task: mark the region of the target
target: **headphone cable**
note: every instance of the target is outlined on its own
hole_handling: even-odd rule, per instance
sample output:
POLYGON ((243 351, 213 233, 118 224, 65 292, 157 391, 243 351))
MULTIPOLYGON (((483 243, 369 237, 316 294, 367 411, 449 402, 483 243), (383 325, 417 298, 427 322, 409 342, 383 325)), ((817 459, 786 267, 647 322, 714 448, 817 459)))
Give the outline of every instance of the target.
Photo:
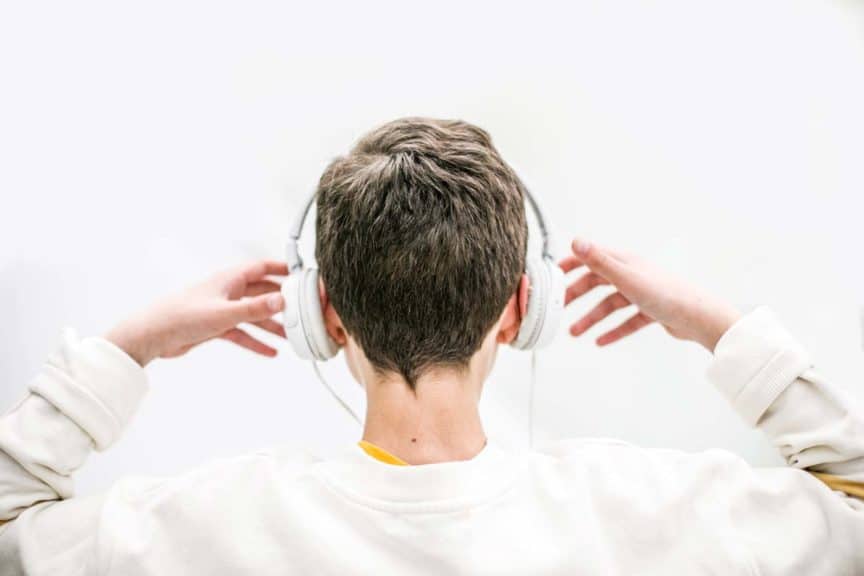
POLYGON ((311 363, 316 376, 321 383, 333 397, 342 407, 358 424, 362 426, 362 423, 359 417, 355 412, 336 392, 327 382, 321 373, 317 361, 312 360, 311 363))
POLYGON ((534 444, 534 411, 535 391, 537 362, 537 352, 535 348, 531 353, 531 361, 530 368, 531 374, 530 378, 529 399, 528 431, 529 441, 529 448, 533 450, 534 444))

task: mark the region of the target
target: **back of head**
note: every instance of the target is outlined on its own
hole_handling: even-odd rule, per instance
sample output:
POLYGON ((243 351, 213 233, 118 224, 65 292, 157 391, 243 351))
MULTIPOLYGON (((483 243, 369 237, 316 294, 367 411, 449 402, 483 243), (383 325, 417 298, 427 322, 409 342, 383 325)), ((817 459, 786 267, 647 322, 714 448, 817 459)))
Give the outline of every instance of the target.
POLYGON ((356 340, 373 366, 380 370, 400 373, 412 389, 423 372, 435 366, 465 367, 515 291, 524 270, 527 235, 523 187, 512 169, 503 161, 485 131, 466 122, 407 117, 384 125, 363 137, 347 156, 335 159, 324 172, 318 186, 316 256, 328 295, 347 332, 356 340))

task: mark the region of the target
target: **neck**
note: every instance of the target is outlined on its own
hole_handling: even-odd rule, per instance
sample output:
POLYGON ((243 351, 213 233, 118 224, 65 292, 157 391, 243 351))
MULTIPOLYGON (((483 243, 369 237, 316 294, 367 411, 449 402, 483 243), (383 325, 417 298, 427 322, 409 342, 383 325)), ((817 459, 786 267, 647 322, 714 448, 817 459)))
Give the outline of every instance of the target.
POLYGON ((390 376, 371 378, 366 381, 367 399, 367 411, 363 439, 384 449, 410 464, 422 464, 472 459, 484 448, 486 439, 478 411, 481 382, 475 382, 469 373, 448 371, 426 374, 417 382, 415 394, 401 378, 390 376))

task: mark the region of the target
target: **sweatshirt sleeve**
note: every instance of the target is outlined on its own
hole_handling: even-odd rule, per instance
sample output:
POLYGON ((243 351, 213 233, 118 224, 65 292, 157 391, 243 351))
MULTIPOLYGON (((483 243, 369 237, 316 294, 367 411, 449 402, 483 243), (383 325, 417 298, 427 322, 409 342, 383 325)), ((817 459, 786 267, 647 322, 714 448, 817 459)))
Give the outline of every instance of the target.
POLYGON ((726 511, 735 526, 737 537, 748 543, 753 552, 754 570, 761 574, 861 574, 864 569, 864 502, 861 497, 864 480, 864 412, 841 390, 827 382, 813 367, 808 355, 780 324, 770 310, 762 307, 743 317, 725 333, 716 346, 708 377, 747 423, 762 430, 773 443, 787 463, 786 467, 752 469, 724 477, 724 490, 735 495, 726 511))
POLYGON ((79 338, 72 329, 65 329, 60 347, 45 363, 30 385, 27 394, 14 408, 0 419, 0 522, 9 522, 35 504, 71 498, 73 494, 72 475, 86 460, 92 450, 105 450, 115 442, 134 414, 147 389, 147 382, 145 370, 118 347, 102 338, 79 338))
MULTIPOLYGON (((788 334, 768 308, 762 307, 743 317, 724 334, 715 348, 714 359, 708 370, 708 377, 747 423, 760 429, 770 438, 789 466, 810 472, 834 489, 845 488, 851 495, 860 493, 856 487, 864 486, 864 412, 841 390, 830 385, 813 369, 811 361, 804 349, 788 334)), ((859 500, 851 505, 864 504, 859 500)))

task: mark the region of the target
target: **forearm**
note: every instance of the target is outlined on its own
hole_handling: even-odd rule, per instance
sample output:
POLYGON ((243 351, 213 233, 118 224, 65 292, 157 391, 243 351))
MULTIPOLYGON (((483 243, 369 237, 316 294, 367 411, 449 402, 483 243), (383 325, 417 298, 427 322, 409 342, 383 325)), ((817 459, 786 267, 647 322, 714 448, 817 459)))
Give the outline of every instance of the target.
POLYGON ((48 359, 30 385, 27 397, 0 419, 0 520, 9 521, 37 502, 69 498, 73 493, 72 477, 93 449, 104 450, 116 441, 133 414, 147 387, 145 373, 127 354, 106 340, 98 338, 79 339, 72 331, 65 331, 60 349, 48 359))

